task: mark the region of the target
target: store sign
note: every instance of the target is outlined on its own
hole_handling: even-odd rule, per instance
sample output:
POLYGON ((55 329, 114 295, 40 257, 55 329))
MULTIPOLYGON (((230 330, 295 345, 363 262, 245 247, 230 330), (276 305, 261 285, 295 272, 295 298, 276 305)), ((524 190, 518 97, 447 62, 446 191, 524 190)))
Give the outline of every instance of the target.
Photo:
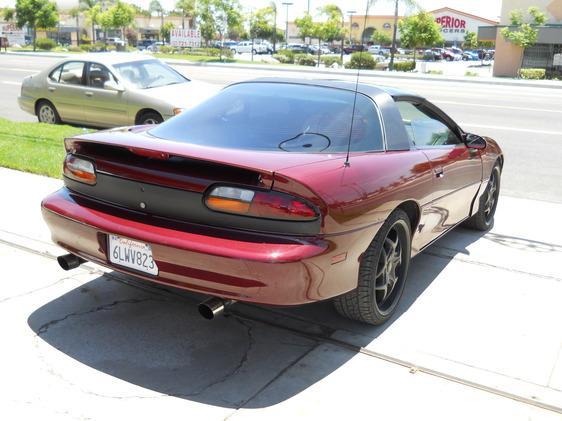
POLYGON ((466 20, 452 16, 440 16, 435 19, 436 23, 441 24, 441 32, 446 33, 465 33, 467 30, 467 24, 466 20))
POLYGON ((172 29, 170 32, 170 45, 173 47, 201 47, 201 34, 199 30, 191 29, 172 29))
POLYGON ((558 54, 554 54, 553 59, 553 66, 562 66, 562 53, 556 53, 558 54))
POLYGON ((25 45, 25 35, 24 31, 16 27, 16 25, 12 23, 8 23, 6 24, 0 25, 0 37, 6 37, 10 46, 17 44, 21 46, 25 45))

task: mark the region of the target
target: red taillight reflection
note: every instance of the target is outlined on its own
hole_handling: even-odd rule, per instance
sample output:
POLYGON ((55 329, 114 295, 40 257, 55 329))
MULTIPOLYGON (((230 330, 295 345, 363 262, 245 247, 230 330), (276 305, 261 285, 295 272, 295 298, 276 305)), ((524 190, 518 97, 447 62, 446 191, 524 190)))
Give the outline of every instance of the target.
POLYGON ((317 212, 307 204, 301 201, 291 198, 290 196, 278 194, 274 192, 257 192, 252 201, 250 208, 249 213, 261 217, 279 219, 290 219, 311 220, 317 217, 317 212))

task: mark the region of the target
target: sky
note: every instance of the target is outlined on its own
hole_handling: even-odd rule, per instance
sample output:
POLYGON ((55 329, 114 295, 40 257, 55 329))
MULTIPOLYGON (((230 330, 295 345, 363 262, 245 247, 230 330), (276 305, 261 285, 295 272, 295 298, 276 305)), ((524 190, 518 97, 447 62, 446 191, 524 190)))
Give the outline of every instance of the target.
MULTIPOLYGON (((417 0, 422 8, 429 11, 446 6, 483 17, 491 19, 497 20, 500 14, 501 4, 501 0, 417 0)), ((355 10, 359 14, 363 15, 365 12, 366 0, 310 0, 310 6, 312 14, 320 7, 325 4, 334 3, 338 5, 343 11, 355 10)), ((278 25, 282 25, 285 21, 286 15, 285 7, 281 3, 285 1, 294 3, 289 8, 289 21, 295 20, 294 18, 302 15, 307 9, 309 0, 276 0, 279 12, 278 19, 278 25)), ((393 14, 393 0, 376 0, 368 12, 371 14, 393 14)), ((270 0, 239 0, 246 11, 261 8, 269 5, 270 0)), ((133 3, 147 9, 151 0, 124 0, 133 3)), ((176 0, 160 0, 164 8, 168 10, 173 8, 176 0)), ((66 7, 72 7, 72 3, 78 0, 57 0, 56 2, 61 6, 71 4, 66 7)), ((15 0, 0 0, 0 6, 14 6, 15 0)), ((405 12, 403 6, 400 11, 401 14, 405 12)))

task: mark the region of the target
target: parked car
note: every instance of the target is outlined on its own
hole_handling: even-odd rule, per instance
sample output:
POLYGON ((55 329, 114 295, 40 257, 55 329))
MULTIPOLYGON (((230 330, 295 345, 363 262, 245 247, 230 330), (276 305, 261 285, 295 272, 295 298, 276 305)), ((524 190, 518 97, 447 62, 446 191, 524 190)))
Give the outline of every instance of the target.
POLYGON ((106 45, 121 46, 125 46, 127 45, 127 41, 119 38, 120 37, 107 37, 105 41, 106 45))
POLYGON ((157 41, 149 39, 145 39, 137 42, 137 49, 141 51, 145 50, 152 45, 157 41))
POLYGON ((442 54, 443 59, 444 59, 448 61, 458 61, 462 60, 462 54, 460 54, 456 52, 451 49, 443 49, 442 54))
POLYGON ((464 51, 462 55, 462 60, 467 61, 475 61, 479 60, 479 56, 478 52, 472 51, 464 51))
POLYGON ((267 41, 261 40, 255 40, 253 41, 243 41, 238 43, 234 46, 230 48, 235 54, 244 53, 263 54, 270 53, 272 52, 272 46, 267 41))
POLYGON ((430 60, 435 61, 444 59, 440 51, 431 49, 426 49, 428 50, 423 51, 423 59, 426 60, 430 60))
POLYGON ((309 53, 309 49, 307 45, 305 44, 298 44, 293 43, 282 46, 281 49, 288 50, 289 50, 297 54, 304 53, 309 53))
POLYGON ((73 56, 65 59, 37 74, 27 77, 23 80, 18 101, 21 109, 37 116, 40 122, 54 124, 62 122, 87 125, 97 127, 107 127, 140 124, 157 124, 194 105, 212 95, 216 88, 201 82, 191 81, 161 61, 148 56, 119 53, 97 53, 73 56))
MULTIPOLYGON (((320 48, 320 54, 325 55, 332 54, 332 52, 329 47, 325 46, 326 45, 321 45, 320 48)), ((312 54, 316 54, 317 56, 319 48, 317 44, 311 44, 309 50, 309 52, 312 54)))
POLYGON ((351 54, 355 52, 357 52, 366 51, 367 49, 364 45, 358 44, 353 44, 344 47, 344 53, 347 54, 351 54))
POLYGON ((154 282, 214 296, 200 306, 201 314, 209 319, 236 300, 283 306, 333 299, 337 310, 346 317, 377 325, 389 319, 396 309, 406 282, 410 259, 461 223, 481 231, 491 228, 498 199, 503 156, 496 141, 464 132, 450 117, 424 98, 397 89, 339 81, 263 79, 233 84, 205 102, 156 127, 143 126, 79 135, 65 140, 64 187, 43 200, 42 211, 55 243, 71 253, 58 258, 63 269, 75 268, 86 260, 154 282))

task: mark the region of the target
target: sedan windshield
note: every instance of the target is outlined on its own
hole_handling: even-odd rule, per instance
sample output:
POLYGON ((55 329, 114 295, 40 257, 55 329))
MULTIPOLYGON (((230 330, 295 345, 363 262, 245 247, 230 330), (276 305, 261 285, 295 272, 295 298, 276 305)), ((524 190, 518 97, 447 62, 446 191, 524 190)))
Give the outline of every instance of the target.
POLYGON ((113 66, 122 78, 135 87, 139 89, 146 89, 153 88, 180 83, 188 82, 189 80, 165 64, 157 60, 146 60, 142 61, 135 61, 117 64, 113 66))
POLYGON ((382 133, 377 109, 369 98, 361 94, 357 95, 351 140, 350 133, 355 94, 351 91, 332 88, 283 83, 244 83, 229 87, 205 102, 150 130, 150 134, 160 138, 215 147, 264 151, 346 153, 350 141, 350 151, 370 151, 382 149, 382 133))

